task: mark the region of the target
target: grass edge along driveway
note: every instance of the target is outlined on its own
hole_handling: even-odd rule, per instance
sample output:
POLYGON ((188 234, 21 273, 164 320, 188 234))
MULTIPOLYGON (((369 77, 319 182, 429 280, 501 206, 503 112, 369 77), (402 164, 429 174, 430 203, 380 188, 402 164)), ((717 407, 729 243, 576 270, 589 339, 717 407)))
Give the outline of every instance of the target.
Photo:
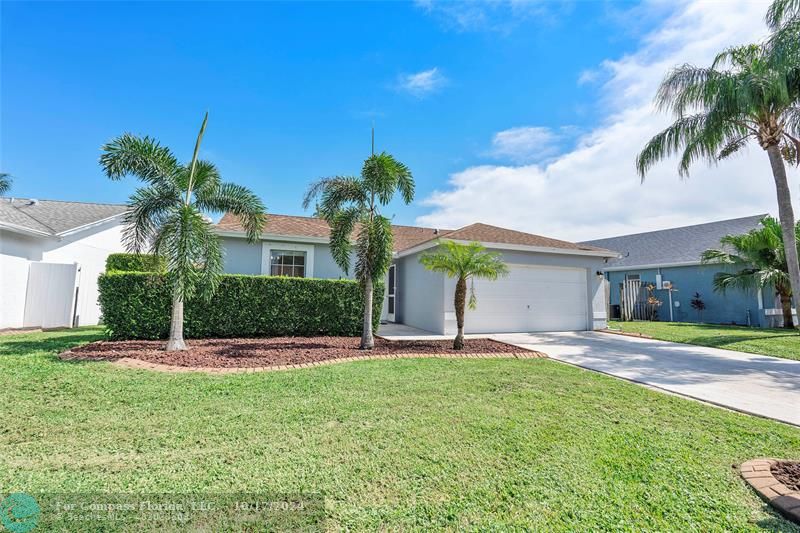
POLYGON ((620 329, 624 332, 644 334, 654 339, 687 344, 731 350, 795 360, 800 360, 800 336, 798 332, 782 329, 752 328, 741 326, 671 322, 648 322, 644 321, 628 322, 610 321, 609 326, 614 329, 620 329))
POLYGON ((422 359, 359 362, 287 372, 237 375, 169 374, 121 369, 105 362, 62 362, 52 354, 99 337, 98 328, 0 337, 0 486, 4 492, 23 491, 33 494, 61 492, 188 493, 260 493, 283 495, 315 494, 325 499, 324 529, 480 529, 717 531, 770 529, 800 531, 770 511, 744 483, 733 466, 756 456, 800 458, 800 430, 782 424, 719 409, 548 360, 468 360, 422 359))

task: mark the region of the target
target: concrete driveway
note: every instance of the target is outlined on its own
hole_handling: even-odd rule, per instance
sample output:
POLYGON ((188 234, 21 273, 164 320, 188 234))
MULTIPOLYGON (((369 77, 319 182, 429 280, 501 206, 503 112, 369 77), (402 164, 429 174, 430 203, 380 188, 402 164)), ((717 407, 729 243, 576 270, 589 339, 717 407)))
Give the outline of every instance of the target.
POLYGON ((673 392, 738 410, 800 425, 800 362, 739 352, 594 332, 574 333, 535 333, 495 334, 490 337, 504 342, 547 353, 551 358, 664 389, 673 392))

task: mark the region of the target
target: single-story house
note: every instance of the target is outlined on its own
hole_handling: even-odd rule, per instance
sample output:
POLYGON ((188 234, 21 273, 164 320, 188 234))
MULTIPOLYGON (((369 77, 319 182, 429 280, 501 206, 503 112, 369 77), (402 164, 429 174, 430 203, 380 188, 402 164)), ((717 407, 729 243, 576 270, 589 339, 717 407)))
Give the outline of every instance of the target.
MULTIPOLYGON (((467 311, 466 333, 591 330, 606 328, 605 281, 601 272, 607 261, 616 257, 616 253, 599 247, 568 242, 479 223, 454 230, 394 225, 393 229, 394 241, 394 259, 387 276, 382 319, 441 334, 455 334, 456 320, 453 302, 456 281, 443 274, 428 271, 419 262, 420 255, 434 249, 442 239, 464 242, 478 241, 488 248, 500 252, 510 268, 510 275, 496 281, 474 280, 474 286, 478 301, 477 310, 467 311)), ((336 279, 348 276, 334 263, 329 246, 330 227, 323 219, 270 214, 259 243, 249 244, 238 218, 226 213, 216 226, 225 251, 225 272, 241 274, 265 274, 336 279)))
POLYGON ((97 276, 104 271, 106 258, 111 253, 125 251, 121 239, 121 219, 126 210, 126 205, 69 202, 16 198, 0 198, 0 329, 30 327, 66 327, 98 324, 100 311, 97 301, 97 276))
POLYGON ((610 285, 611 318, 619 317, 622 291, 625 280, 640 281, 643 286, 652 284, 655 288, 655 296, 663 303, 658 312, 658 319, 680 322, 698 322, 762 326, 775 326, 782 320, 780 306, 771 290, 730 290, 724 293, 715 292, 713 286, 714 275, 729 268, 723 265, 701 264, 701 255, 706 249, 719 248, 721 237, 730 234, 743 234, 757 227, 764 214, 689 226, 588 241, 581 244, 613 249, 621 254, 619 258, 610 260, 603 270, 610 285), (691 302, 697 292, 706 309, 700 312, 692 307, 691 302))

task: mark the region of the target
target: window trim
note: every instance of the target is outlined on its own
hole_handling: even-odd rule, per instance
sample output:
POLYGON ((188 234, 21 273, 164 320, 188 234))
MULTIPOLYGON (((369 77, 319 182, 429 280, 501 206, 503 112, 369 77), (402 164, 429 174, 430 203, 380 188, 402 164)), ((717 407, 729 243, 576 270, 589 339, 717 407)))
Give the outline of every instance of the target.
POLYGON ((270 275, 271 269, 271 260, 272 250, 283 251, 306 252, 305 278, 314 278, 314 245, 288 242, 266 241, 262 241, 261 275, 270 275))

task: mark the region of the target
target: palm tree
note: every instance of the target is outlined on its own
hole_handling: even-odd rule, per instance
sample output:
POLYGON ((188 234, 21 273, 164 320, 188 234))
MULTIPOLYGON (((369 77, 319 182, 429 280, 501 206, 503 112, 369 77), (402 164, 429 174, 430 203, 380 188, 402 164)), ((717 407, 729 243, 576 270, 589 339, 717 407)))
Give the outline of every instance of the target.
MULTIPOLYGON (((721 249, 706 250, 702 255, 702 262, 729 265, 740 268, 735 272, 718 272, 714 278, 714 290, 722 292, 732 288, 741 289, 761 288, 772 286, 781 300, 784 327, 793 329, 792 302, 792 290, 788 270, 781 224, 774 217, 765 217, 761 222, 761 227, 740 235, 727 235, 721 239, 721 249)), ((795 236, 800 240, 800 222, 794 228, 795 236)))
POLYGON ((800 44, 800 0, 774 0, 768 9, 765 18, 768 25, 773 32, 767 42, 774 52, 787 59, 797 55, 800 44))
MULTIPOLYGON (((481 278, 493 280, 508 273, 508 268, 502 260, 499 253, 489 252, 478 242, 463 244, 452 241, 443 241, 437 252, 423 254, 420 259, 420 263, 430 271, 446 273, 448 277, 457 279, 454 300, 458 330, 453 345, 454 350, 461 350, 464 346, 464 330, 465 308, 467 304, 467 281, 476 278, 481 278)), ((469 300, 469 309, 475 309, 477 304, 476 296, 473 287, 469 300)))
POLYGON ((4 194, 10 190, 12 183, 11 175, 7 173, 0 173, 0 195, 4 194))
POLYGON ((681 65, 670 72, 660 86, 655 101, 659 109, 673 112, 675 122, 652 138, 637 157, 636 166, 643 181, 648 170, 659 161, 676 154, 680 156, 678 171, 682 177, 687 176, 691 163, 703 159, 714 164, 738 151, 754 138, 768 156, 776 188, 780 220, 789 269, 790 284, 795 295, 800 295, 800 272, 794 228, 795 221, 783 158, 795 163, 800 161, 800 108, 797 101, 800 94, 800 79, 797 68, 792 68, 772 55, 768 46, 748 45, 729 49, 718 55, 709 68, 681 65))
POLYGON ((305 210, 318 199, 316 213, 331 226, 330 244, 332 256, 337 264, 345 273, 349 273, 352 248, 351 238, 355 232, 355 277, 362 284, 364 295, 364 315, 362 335, 360 346, 361 350, 371 350, 374 346, 372 315, 374 285, 382 280, 391 264, 393 239, 390 220, 380 214, 379 208, 388 204, 398 191, 406 205, 413 201, 415 185, 411 172, 406 166, 385 152, 379 154, 373 154, 364 162, 360 177, 342 176, 321 179, 310 186, 303 203, 305 210))
POLYGON ((124 218, 123 241, 130 252, 139 253, 146 249, 166 259, 168 276, 172 285, 172 313, 167 351, 186 350, 183 335, 183 312, 184 302, 199 292, 202 297, 209 298, 217 287, 222 270, 222 253, 219 241, 208 213, 227 211, 239 216, 250 242, 257 241, 265 221, 265 209, 261 200, 247 188, 231 183, 223 183, 214 163, 198 159, 198 154, 208 117, 206 113, 197 138, 191 163, 182 165, 168 148, 160 145, 154 138, 124 134, 103 146, 100 164, 108 177, 115 181, 131 174, 147 185, 136 190, 128 202, 129 209, 124 218))

